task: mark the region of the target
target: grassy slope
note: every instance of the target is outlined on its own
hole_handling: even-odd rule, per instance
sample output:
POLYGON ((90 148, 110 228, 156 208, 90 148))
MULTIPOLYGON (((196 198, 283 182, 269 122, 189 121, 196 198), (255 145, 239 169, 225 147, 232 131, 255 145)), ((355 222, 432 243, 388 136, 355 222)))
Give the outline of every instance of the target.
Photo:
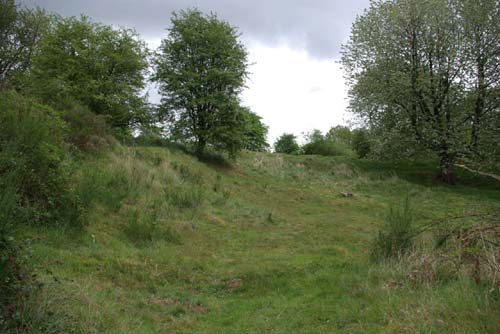
POLYGON ((491 181, 461 174, 466 184, 450 187, 434 184, 428 165, 405 165, 393 166, 338 158, 300 157, 245 153, 234 168, 210 166, 180 152, 164 148, 119 148, 99 159, 86 161, 79 176, 82 197, 87 201, 96 200, 89 213, 89 224, 84 233, 74 238, 69 230, 27 231, 37 235, 32 244, 36 269, 46 288, 41 303, 50 303, 58 313, 51 316, 54 326, 65 323, 76 332, 99 333, 500 333, 499 302, 484 298, 486 289, 476 287, 465 279, 431 286, 415 286, 390 284, 394 276, 392 266, 374 266, 368 263, 368 247, 389 205, 398 201, 408 193, 417 205, 417 216, 420 222, 469 209, 474 206, 492 205, 500 201, 500 187, 491 181), (344 198, 338 194, 343 191, 354 192, 354 198, 344 198))

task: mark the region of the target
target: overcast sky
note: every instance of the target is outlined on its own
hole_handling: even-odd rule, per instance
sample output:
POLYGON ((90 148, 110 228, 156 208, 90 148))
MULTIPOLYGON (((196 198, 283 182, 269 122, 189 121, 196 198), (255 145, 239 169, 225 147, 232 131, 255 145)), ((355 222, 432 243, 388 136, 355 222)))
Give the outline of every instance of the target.
POLYGON ((134 27, 152 48, 156 48, 162 38, 166 36, 171 12, 195 6, 205 12, 215 12, 221 18, 238 27, 242 34, 241 38, 249 51, 251 66, 247 88, 242 96, 244 103, 261 116, 270 128, 269 141, 271 145, 282 132, 291 132, 299 136, 315 128, 326 131, 332 126, 345 123, 349 117, 346 111, 347 95, 341 69, 337 63, 341 44, 346 42, 353 21, 369 4, 369 0, 166 0, 17 0, 22 4, 41 7, 68 16, 84 14, 102 23, 134 27))

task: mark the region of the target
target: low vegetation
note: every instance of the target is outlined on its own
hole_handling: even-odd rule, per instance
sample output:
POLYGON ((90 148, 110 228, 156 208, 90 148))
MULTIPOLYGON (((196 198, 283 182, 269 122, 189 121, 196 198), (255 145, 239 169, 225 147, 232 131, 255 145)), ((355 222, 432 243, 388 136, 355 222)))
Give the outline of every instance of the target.
POLYGON ((433 165, 403 163, 399 166, 363 161, 343 156, 329 157, 277 155, 266 153, 245 153, 231 166, 204 163, 174 147, 126 147, 118 145, 96 156, 90 155, 81 160, 74 178, 75 190, 87 210, 87 226, 81 233, 49 226, 42 228, 27 225, 16 232, 16 238, 29 239, 30 265, 36 275, 36 293, 26 300, 17 327, 36 332, 46 332, 49 323, 51 333, 127 332, 228 333, 236 332, 321 333, 326 331, 407 333, 412 332, 469 333, 494 333, 498 331, 498 248, 481 240, 498 243, 497 205, 500 195, 497 185, 465 171, 460 176, 463 183, 452 187, 442 185, 434 179, 433 165), (379 249, 377 261, 371 262, 373 251, 365 246, 370 243, 379 249), (472 206, 478 213, 470 218, 453 219, 469 211, 472 206))
MULTIPOLYGON (((373 21, 396 33, 408 14, 416 38, 462 26, 465 39, 449 44, 467 65, 478 60, 468 53, 475 44, 474 31, 486 29, 484 39, 496 36, 498 24, 481 8, 498 12, 498 3, 487 0, 482 8, 462 1, 377 1, 355 22, 353 36, 344 51, 344 63, 351 77, 352 108, 365 122, 362 128, 333 127, 326 134, 314 129, 300 146, 294 134, 284 133, 274 144, 274 153, 267 152, 267 127, 259 116, 239 103, 247 72, 247 53, 236 29, 213 14, 206 15, 195 9, 174 13, 171 28, 154 58, 154 77, 164 98, 160 106, 151 106, 142 94, 151 53, 133 30, 97 24, 86 18, 65 18, 17 6, 13 0, 0 0, 1 19, 0 58, 0 332, 5 333, 436 333, 500 333, 500 188, 495 170, 498 161, 494 127, 497 122, 497 78, 491 75, 496 45, 479 50, 485 62, 482 73, 463 74, 473 81, 461 85, 425 62, 449 60, 446 52, 417 52, 407 77, 405 52, 388 52, 406 43, 380 47, 371 37, 386 34, 368 29, 373 21), (450 136, 456 118, 464 128, 450 136), (378 78, 391 72, 392 87, 378 78), (426 113, 430 102, 434 103, 434 122, 426 113), (488 166, 489 172, 476 171, 470 164, 488 166), (436 91, 434 75, 440 76, 442 92, 436 91), (452 165, 458 161, 468 163, 455 170, 452 165), (386 62, 381 58, 392 55, 396 58, 386 62), (372 46, 383 54, 368 52, 372 46)), ((434 38, 425 38, 422 43, 435 48, 434 38)))

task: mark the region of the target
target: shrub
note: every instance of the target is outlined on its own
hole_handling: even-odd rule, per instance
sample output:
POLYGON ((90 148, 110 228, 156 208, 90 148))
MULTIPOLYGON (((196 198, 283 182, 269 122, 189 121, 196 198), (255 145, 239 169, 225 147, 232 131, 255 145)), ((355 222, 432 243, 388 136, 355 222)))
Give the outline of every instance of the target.
POLYGON ((379 261, 392 258, 400 258, 408 252, 412 246, 415 233, 413 212, 410 205, 408 196, 400 207, 391 207, 383 226, 374 242, 372 248, 371 257, 373 261, 379 261))
POLYGON ((318 141, 312 142, 305 144, 302 148, 303 154, 310 155, 335 156, 348 156, 353 154, 347 145, 339 142, 335 142, 331 140, 322 139, 318 141))
POLYGON ((353 149, 357 154, 359 158, 364 158, 368 156, 368 155, 371 151, 371 146, 368 135, 368 131, 365 129, 357 129, 352 132, 352 147, 353 149))
POLYGON ((18 201, 15 210, 16 219, 24 222, 37 223, 75 222, 80 215, 78 202, 72 193, 69 181, 70 172, 67 162, 67 150, 63 140, 66 128, 58 113, 47 107, 35 103, 12 92, 8 92, 0 94, 0 189, 11 185, 15 186, 18 201), (8 173, 9 178, 5 177, 8 173))
POLYGON ((275 152, 278 153, 295 154, 299 154, 300 150, 300 147, 297 142, 296 139, 295 135, 286 133, 284 134, 278 138, 274 145, 275 152))
POLYGON ((67 139, 76 149, 86 152, 97 152, 112 143, 112 138, 108 133, 108 128, 104 116, 95 114, 84 108, 76 105, 63 114, 63 118, 66 122, 69 129, 67 139))

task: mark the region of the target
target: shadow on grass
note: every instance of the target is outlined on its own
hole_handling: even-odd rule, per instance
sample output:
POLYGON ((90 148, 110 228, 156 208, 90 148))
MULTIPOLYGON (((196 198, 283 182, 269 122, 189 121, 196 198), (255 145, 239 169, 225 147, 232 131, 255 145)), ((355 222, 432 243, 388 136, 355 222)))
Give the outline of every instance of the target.
POLYGON ((211 167, 218 169, 233 169, 233 161, 223 153, 208 149, 201 154, 197 153, 193 146, 187 143, 175 142, 160 138, 156 138, 153 140, 147 140, 139 138, 136 139, 134 144, 138 146, 159 147, 163 147, 173 151, 181 152, 188 155, 195 157, 200 161, 211 167))
POLYGON ((455 185, 447 185, 438 178, 439 173, 438 162, 434 161, 419 162, 415 161, 404 161, 386 162, 366 160, 352 160, 353 165, 357 169, 373 178, 378 178, 382 179, 396 176, 410 183, 426 187, 438 187, 464 195, 480 196, 486 199, 495 200, 500 200, 500 182, 490 178, 476 174, 460 168, 456 167, 454 171, 457 181, 455 185))

